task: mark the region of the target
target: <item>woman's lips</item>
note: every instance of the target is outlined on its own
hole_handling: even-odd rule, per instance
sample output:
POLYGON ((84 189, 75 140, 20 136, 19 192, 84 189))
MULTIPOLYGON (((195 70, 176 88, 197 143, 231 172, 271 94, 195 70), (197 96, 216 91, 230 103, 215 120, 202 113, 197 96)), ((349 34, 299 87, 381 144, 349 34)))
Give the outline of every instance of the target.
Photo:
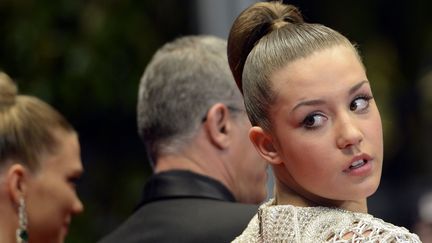
POLYGON ((345 164, 345 169, 342 171, 351 175, 355 175, 359 176, 364 175, 368 173, 372 170, 372 157, 368 155, 363 153, 363 154, 356 156, 346 165, 345 164))

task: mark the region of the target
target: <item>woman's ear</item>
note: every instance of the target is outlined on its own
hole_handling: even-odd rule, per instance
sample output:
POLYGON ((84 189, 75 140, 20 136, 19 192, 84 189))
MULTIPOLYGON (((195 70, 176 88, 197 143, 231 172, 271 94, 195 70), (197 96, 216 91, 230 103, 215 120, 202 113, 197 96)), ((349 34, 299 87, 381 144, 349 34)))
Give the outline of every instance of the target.
POLYGON ((267 134, 262 128, 257 126, 253 126, 250 130, 249 133, 249 137, 251 141, 254 145, 260 155, 267 161, 273 165, 276 165, 282 163, 282 161, 277 150, 276 149, 274 145, 274 142, 271 136, 272 135, 267 134))
POLYGON ((24 196, 26 189, 27 191, 25 180, 26 175, 28 172, 26 168, 22 165, 18 163, 16 163, 11 165, 7 171, 6 178, 7 187, 9 194, 9 195, 14 202, 18 204, 20 197, 24 196))
POLYGON ((220 103, 217 103, 210 107, 207 113, 207 118, 204 123, 204 127, 206 128, 208 135, 213 144, 214 144, 221 149, 227 148, 230 144, 230 135, 232 127, 232 123, 229 117, 230 116, 228 108, 224 104, 220 103))

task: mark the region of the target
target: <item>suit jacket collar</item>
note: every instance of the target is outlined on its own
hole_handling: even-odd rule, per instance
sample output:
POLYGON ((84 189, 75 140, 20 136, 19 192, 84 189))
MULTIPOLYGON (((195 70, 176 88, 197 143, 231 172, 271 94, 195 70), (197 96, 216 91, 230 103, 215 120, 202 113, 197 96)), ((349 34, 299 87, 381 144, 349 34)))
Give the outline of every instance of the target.
POLYGON ((232 193, 220 182, 212 178, 189 171, 183 170, 173 170, 152 175, 145 185, 143 192, 142 199, 138 207, 139 207, 146 203, 158 200, 181 198, 204 198, 216 200, 236 202, 232 193))

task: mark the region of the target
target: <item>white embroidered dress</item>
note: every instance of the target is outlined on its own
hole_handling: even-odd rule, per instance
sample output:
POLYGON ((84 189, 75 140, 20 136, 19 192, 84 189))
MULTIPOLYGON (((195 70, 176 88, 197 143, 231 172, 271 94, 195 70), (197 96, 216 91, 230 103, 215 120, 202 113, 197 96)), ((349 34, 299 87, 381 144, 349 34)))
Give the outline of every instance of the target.
POLYGON ((290 205, 273 205, 274 201, 273 199, 259 207, 258 213, 250 222, 244 232, 233 241, 237 243, 270 242, 276 242, 280 243, 284 242, 307 243, 327 242, 340 243, 362 243, 366 242, 381 243, 387 242, 396 243, 412 243, 421 242, 418 236, 409 232, 406 228, 397 226, 383 221, 368 214, 352 212, 340 209, 323 207, 298 207, 290 205))

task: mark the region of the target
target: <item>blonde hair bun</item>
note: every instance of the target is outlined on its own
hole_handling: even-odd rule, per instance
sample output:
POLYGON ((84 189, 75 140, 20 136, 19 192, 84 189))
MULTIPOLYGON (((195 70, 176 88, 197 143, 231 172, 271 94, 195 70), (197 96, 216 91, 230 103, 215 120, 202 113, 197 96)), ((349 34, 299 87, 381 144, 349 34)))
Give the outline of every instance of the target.
POLYGON ((9 76, 5 73, 0 71, 0 108, 3 107, 10 106, 14 104, 17 93, 17 87, 16 85, 9 76))

